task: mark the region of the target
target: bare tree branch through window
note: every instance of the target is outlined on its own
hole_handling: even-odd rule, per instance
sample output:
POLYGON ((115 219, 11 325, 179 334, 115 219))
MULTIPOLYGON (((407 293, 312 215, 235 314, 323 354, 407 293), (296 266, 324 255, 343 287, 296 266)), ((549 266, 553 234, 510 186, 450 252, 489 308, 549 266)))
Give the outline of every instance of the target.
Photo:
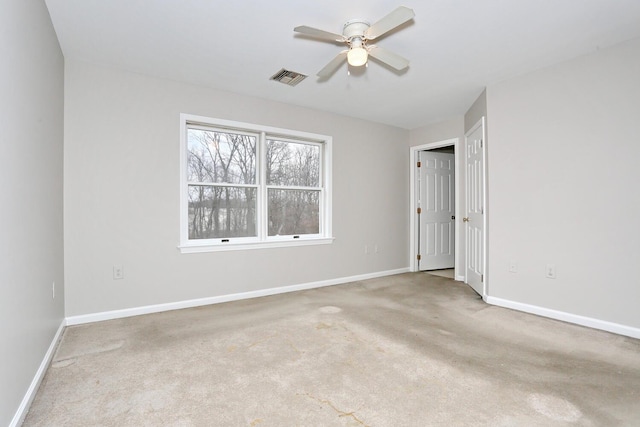
POLYGON ((325 190, 323 172, 324 142, 319 142, 271 136, 265 132, 226 128, 186 123, 186 187, 184 187, 187 213, 186 219, 189 240, 205 240, 247 238, 258 239, 309 236, 322 236, 322 217, 325 190))
POLYGON ((200 239, 256 236, 256 136, 226 132, 192 129, 188 129, 188 159, 189 201, 189 239, 200 239), (232 186, 238 183, 242 186, 232 186))

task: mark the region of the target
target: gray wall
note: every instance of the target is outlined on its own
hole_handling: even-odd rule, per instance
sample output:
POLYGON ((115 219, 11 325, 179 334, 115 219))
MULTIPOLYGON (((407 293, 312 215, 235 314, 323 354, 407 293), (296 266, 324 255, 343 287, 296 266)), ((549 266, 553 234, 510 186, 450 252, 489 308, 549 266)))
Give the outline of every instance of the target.
POLYGON ((0 3, 0 49, 2 60, 0 71, 0 241, 0 358, 0 425, 9 425, 64 317, 63 266, 62 165, 63 135, 63 58, 44 1, 7 0, 0 3), (52 284, 55 280, 57 287, 56 299, 52 299, 52 284))
POLYGON ((428 143, 441 141, 454 138, 460 138, 460 142, 464 142, 464 116, 458 116, 450 119, 411 130, 410 135, 410 146, 418 146, 428 143))
POLYGON ((495 85, 487 87, 487 105, 490 124, 489 153, 489 291, 491 296, 640 328, 640 288, 637 277, 637 265, 640 258, 640 192, 637 187, 640 182, 640 143, 638 127, 640 115, 640 40, 635 40, 495 85), (556 264, 557 279, 545 279, 546 263, 556 264), (518 273, 508 273, 509 261, 517 261, 518 273))
POLYGON ((401 129, 249 97, 99 67, 67 60, 65 71, 65 270, 67 291, 66 314, 70 316, 238 293, 406 268, 408 255, 408 148, 409 132, 401 129), (333 229, 336 240, 330 245, 191 254, 180 254, 177 248, 179 237, 179 113, 186 113, 329 135, 333 137, 333 229), (113 264, 123 264, 125 280, 112 280, 113 264), (379 253, 364 254, 364 246, 378 244, 379 253))
POLYGON ((464 133, 468 132, 482 117, 485 117, 485 133, 487 133, 488 122, 487 113, 487 107, 486 90, 484 90, 478 97, 470 107, 464 116, 464 133))

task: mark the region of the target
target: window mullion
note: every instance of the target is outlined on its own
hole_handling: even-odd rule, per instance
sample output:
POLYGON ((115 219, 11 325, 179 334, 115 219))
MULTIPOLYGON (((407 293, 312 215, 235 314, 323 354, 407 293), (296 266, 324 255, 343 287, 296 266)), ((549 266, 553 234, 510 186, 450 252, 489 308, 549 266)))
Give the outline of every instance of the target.
POLYGON ((260 213, 259 218, 260 223, 258 236, 261 241, 265 241, 268 233, 268 205, 267 192, 266 161, 267 163, 266 154, 266 132, 261 132, 257 149, 258 153, 258 161, 259 169, 258 173, 259 185, 259 192, 260 196, 259 203, 259 209, 260 213))
POLYGON ((223 183, 203 182, 191 181, 186 183, 189 186, 200 186, 223 187, 229 187, 250 188, 258 188, 258 184, 253 184, 231 183, 223 183))
POLYGON ((315 191, 321 191, 324 189, 321 187, 314 187, 298 186, 276 185, 266 185, 267 189, 289 190, 294 190, 315 191))

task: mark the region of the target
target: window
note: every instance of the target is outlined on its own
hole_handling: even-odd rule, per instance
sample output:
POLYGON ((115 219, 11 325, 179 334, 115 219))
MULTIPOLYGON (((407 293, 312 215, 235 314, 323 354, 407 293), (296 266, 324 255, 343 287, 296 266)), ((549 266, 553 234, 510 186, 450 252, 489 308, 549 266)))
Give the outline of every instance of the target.
POLYGON ((183 114, 181 120, 181 252, 193 252, 331 243, 331 196, 330 192, 331 154, 331 138, 327 136, 187 115, 183 114))

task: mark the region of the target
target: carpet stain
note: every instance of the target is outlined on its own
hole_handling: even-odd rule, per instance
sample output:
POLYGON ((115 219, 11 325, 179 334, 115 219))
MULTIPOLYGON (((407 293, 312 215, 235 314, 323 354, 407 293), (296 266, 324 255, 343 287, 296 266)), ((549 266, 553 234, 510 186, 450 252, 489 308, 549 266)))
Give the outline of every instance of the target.
POLYGON ((556 421, 570 422, 574 422, 578 420, 582 417, 582 412, 571 403, 564 399, 550 395, 540 394, 530 394, 527 399, 530 406, 539 413, 548 417, 556 421))
POLYGON ((88 353, 86 354, 92 354, 112 351, 117 350, 123 347, 125 343, 125 340, 115 340, 113 341, 104 343, 103 345, 97 345, 88 353))
POLYGON ((361 420, 355 415, 355 411, 348 412, 341 410, 336 407, 334 403, 329 400, 316 397, 308 393, 302 393, 304 394, 297 393, 298 395, 302 395, 314 400, 321 404, 326 405, 333 409, 337 413, 339 417, 347 417, 351 418, 362 426, 369 427, 361 420))
POLYGON ((294 343, 290 338, 286 338, 286 340, 289 346, 296 352, 301 355, 305 353, 305 351, 300 350, 294 343))
MULTIPOLYGON (((126 342, 125 340, 107 340, 103 342, 98 341, 90 343, 85 346, 87 347, 75 349, 79 351, 72 351, 68 353, 62 355, 58 354, 58 357, 62 357, 61 361, 72 359, 80 358, 86 356, 99 354, 106 353, 118 350, 124 346, 126 342)), ((56 359, 56 364, 58 361, 56 359)))
POLYGON ((257 419, 253 420, 250 424, 251 427, 254 427, 262 423, 264 421, 261 419, 257 419))
POLYGON ((322 307, 318 310, 322 313, 329 314, 335 314, 341 312, 342 310, 341 308, 333 306, 325 306, 323 307, 322 307))
POLYGON ((54 368, 63 368, 72 365, 76 362, 77 358, 68 358, 70 359, 59 360, 61 361, 56 361, 50 365, 54 368))
POLYGON ((320 330, 323 329, 330 329, 331 327, 331 325, 329 325, 323 322, 321 322, 316 325, 316 329, 320 330))
POLYGON ((269 341, 276 337, 279 334, 275 333, 277 334, 272 334, 264 338, 254 342, 247 347, 247 348, 251 348, 260 345, 269 341))

